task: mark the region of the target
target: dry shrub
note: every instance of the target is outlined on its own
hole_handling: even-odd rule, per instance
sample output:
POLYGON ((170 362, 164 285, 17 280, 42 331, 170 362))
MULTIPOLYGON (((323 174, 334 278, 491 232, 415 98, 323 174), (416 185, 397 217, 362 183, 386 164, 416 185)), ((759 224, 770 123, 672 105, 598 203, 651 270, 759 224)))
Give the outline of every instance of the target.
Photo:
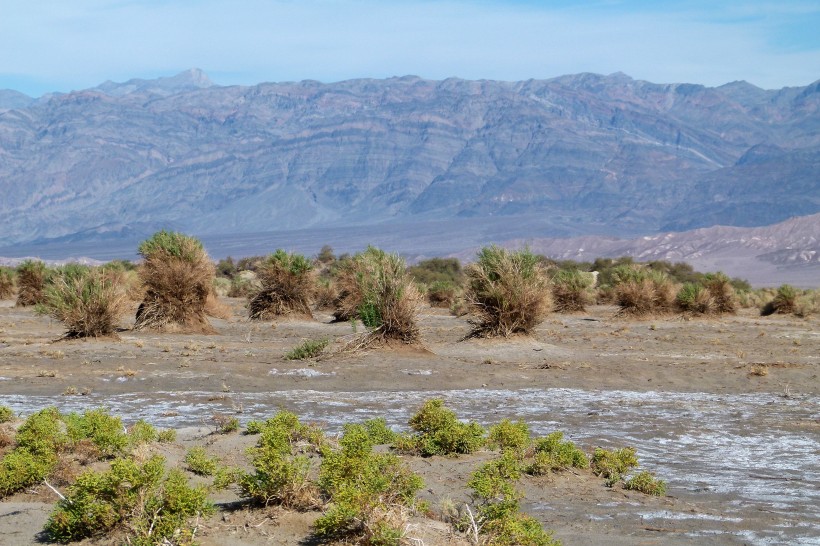
POLYGON ((675 301, 676 306, 681 312, 688 313, 695 315, 706 315, 716 313, 716 308, 715 301, 709 290, 697 283, 687 283, 682 286, 677 295, 675 301))
POLYGON ((13 270, 9 268, 0 267, 0 299, 10 299, 14 296, 15 282, 15 275, 13 270))
POLYGON ((127 303, 123 288, 112 281, 103 270, 74 266, 76 267, 61 269, 45 289, 43 306, 45 311, 54 318, 64 323, 67 329, 66 337, 94 337, 110 335, 115 332, 120 318, 125 311, 127 303))
POLYGON ((312 317, 310 307, 316 288, 316 283, 312 263, 301 254, 288 253, 280 249, 267 257, 256 271, 262 287, 250 298, 248 306, 250 319, 267 320, 279 316, 299 315, 308 318, 312 317))
POLYGON ((738 300, 730 278, 721 272, 705 274, 704 285, 714 303, 714 312, 721 314, 733 314, 737 312, 738 304, 738 300))
POLYGON ((545 318, 552 306, 550 284, 545 270, 538 257, 526 249, 518 251, 509 251, 496 246, 484 247, 478 254, 477 262, 466 268, 467 284, 465 298, 475 318, 471 320, 474 329, 471 335, 486 336, 508 336, 515 333, 528 333, 545 318))
POLYGON ((421 295, 406 270, 404 260, 396 254, 390 254, 373 247, 368 247, 364 252, 357 254, 343 265, 338 274, 337 281, 340 288, 340 296, 334 316, 339 320, 359 318, 370 331, 365 337, 364 342, 384 342, 394 340, 410 344, 420 341, 420 334, 416 319, 421 300, 421 295))
POLYGON ((220 301, 215 288, 208 296, 205 303, 205 312, 207 316, 228 320, 232 317, 231 309, 228 305, 220 301))
POLYGON ((773 314, 793 314, 797 307, 797 301, 799 294, 799 290, 788 284, 784 284, 779 287, 773 299, 767 303, 761 310, 761 315, 766 316, 773 314))
POLYGON ((560 270, 552 277, 552 283, 553 307, 554 311, 559 313, 580 312, 585 310, 587 305, 591 304, 593 300, 591 293, 591 289, 595 279, 591 273, 574 270, 560 270))
POLYGON ((26 260, 17 267, 17 274, 18 294, 16 302, 16 306, 30 306, 42 303, 44 299, 44 291, 48 276, 48 271, 44 263, 40 261, 26 260))
POLYGON ((326 310, 334 309, 334 306, 339 294, 334 283, 328 279, 320 279, 317 283, 314 302, 315 309, 326 310))
POLYGON ((804 318, 817 314, 820 314, 820 291, 816 290, 805 290, 801 296, 797 299, 794 314, 799 317, 804 318))
POLYGON ((211 292, 215 270, 202 245, 197 239, 175 232, 160 231, 141 244, 138 250, 143 259, 139 274, 145 288, 145 295, 136 315, 135 329, 151 328, 176 331, 210 333, 214 331, 206 317, 206 302, 211 292))
POLYGON ((427 297, 429 304, 433 307, 446 308, 450 308, 456 300, 458 293, 458 286, 452 282, 448 281, 435 281, 427 287, 427 297))
POLYGON ((676 290, 666 274, 636 266, 625 265, 617 267, 613 273, 615 298, 615 302, 620 308, 619 314, 639 317, 648 315, 668 313, 672 309, 676 290))

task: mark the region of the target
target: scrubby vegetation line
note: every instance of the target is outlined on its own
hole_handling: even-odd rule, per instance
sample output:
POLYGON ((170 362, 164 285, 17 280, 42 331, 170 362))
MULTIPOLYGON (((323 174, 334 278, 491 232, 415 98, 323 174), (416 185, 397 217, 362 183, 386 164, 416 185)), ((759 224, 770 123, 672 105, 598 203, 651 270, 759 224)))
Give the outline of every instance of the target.
MULTIPOLYGON (((216 491, 230 488, 251 508, 275 505, 289 510, 318 512, 312 529, 315 541, 394 545, 405 544, 410 538, 409 517, 430 517, 451 523, 452 531, 475 543, 491 545, 552 545, 560 543, 537 520, 521 511, 519 481, 569 469, 601 477, 601 486, 620 487, 653 495, 664 495, 666 484, 645 471, 638 472, 635 451, 627 448, 611 452, 596 448, 590 458, 558 431, 542 438, 532 437, 526 423, 503 420, 487 429, 475 423, 463 423, 440 399, 426 401, 408 421, 409 432, 396 433, 380 418, 345 425, 341 434, 331 437, 315 425, 302 423, 296 415, 282 409, 266 421, 250 421, 242 434, 255 435, 257 442, 246 450, 246 461, 227 461, 211 453, 207 437, 189 448, 178 465, 170 465, 159 443, 176 441, 172 430, 159 431, 143 420, 126 429, 120 419, 101 409, 65 414, 48 407, 22 420, 5 407, 0 407, 0 498, 43 485, 60 495, 43 531, 51 541, 68 543, 92 537, 130 544, 192 543, 217 508, 211 498, 216 491), (491 454, 491 459, 475 468, 467 481, 468 499, 459 505, 443 498, 437 507, 417 496, 424 486, 423 478, 411 470, 409 457, 462 457, 479 450, 491 454)), ((216 430, 214 434, 237 433, 231 430, 216 430)))

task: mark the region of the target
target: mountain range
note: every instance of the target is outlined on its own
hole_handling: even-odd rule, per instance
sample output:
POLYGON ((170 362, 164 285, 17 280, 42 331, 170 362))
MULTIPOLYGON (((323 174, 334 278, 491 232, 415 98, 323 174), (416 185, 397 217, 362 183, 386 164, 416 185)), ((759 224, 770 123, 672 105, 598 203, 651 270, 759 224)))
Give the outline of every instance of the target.
POLYGON ((34 97, 0 90, 0 253, 36 246, 131 242, 165 226, 210 238, 265 233, 369 233, 431 233, 446 239, 452 252, 471 245, 470 236, 458 241, 458 234, 480 229, 486 241, 587 236, 631 238, 719 225, 742 227, 764 226, 820 212, 820 81, 804 87, 764 90, 742 81, 711 88, 692 84, 654 84, 621 75, 582 74, 519 82, 448 80, 434 81, 412 76, 324 83, 309 81, 238 86, 218 86, 196 68, 168 78, 106 82, 92 89, 34 97))

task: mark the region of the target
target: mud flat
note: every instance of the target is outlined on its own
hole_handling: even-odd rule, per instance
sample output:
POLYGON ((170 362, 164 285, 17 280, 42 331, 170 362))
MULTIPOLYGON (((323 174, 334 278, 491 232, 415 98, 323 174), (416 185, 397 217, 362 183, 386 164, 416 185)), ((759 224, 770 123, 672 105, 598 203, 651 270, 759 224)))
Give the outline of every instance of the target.
MULTIPOLYGON (((315 320, 251 323, 243 318, 242 300, 227 300, 234 311, 230 320, 214 320, 217 335, 197 336, 121 331, 119 340, 59 341, 60 325, 3 301, 0 310, 0 402, 25 415, 51 404, 66 412, 104 406, 130 423, 142 418, 158 426, 180 429, 180 444, 169 448, 169 461, 184 454, 185 446, 205 438, 216 452, 240 456, 253 437, 207 435, 213 414, 235 414, 243 423, 285 408, 334 432, 345 423, 382 415, 396 430, 405 430, 407 420, 426 398, 440 397, 463 418, 490 425, 504 418, 523 419, 539 436, 559 429, 584 449, 635 446, 642 466, 668 482, 668 496, 660 499, 602 485, 600 481, 567 473, 522 480, 523 506, 567 544, 820 544, 820 345, 820 320, 758 316, 752 310, 722 319, 694 320, 666 317, 638 321, 615 317, 615 307, 598 306, 581 315, 552 315, 531 338, 462 341, 469 324, 440 310, 426 309, 421 319, 425 348, 381 350, 295 362, 283 359, 284 352, 306 339, 330 338, 337 347, 353 334, 350 324, 329 324, 329 317, 318 313, 315 320)), ((204 529, 204 543, 271 544, 299 543, 309 531, 312 515, 279 512, 256 529, 264 514, 226 510, 204 529)), ((426 479, 425 494, 434 505, 444 497, 466 501, 465 483, 471 471, 491 453, 455 459, 408 457, 409 464, 426 479)), ((41 492, 20 494, 0 502, 0 536, 14 537, 14 544, 33 543, 54 499, 41 492)), ((426 544, 451 543, 458 539, 427 519, 413 523, 426 544)))

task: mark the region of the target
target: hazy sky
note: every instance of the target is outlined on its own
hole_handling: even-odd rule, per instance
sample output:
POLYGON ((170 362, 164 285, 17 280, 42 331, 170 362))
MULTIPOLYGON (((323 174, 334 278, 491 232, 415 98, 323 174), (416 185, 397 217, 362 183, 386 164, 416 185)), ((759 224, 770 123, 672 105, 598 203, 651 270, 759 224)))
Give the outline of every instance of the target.
POLYGON ((327 82, 360 77, 385 77, 412 74, 435 79, 450 77, 520 80, 584 72, 611 73, 619 70, 635 78, 661 83, 689 82, 716 85, 742 79, 764 88, 806 85, 820 78, 820 2, 814 0, 689 1, 613 0, 589 1, 403 0, 0 0, 0 88, 16 89, 32 95, 92 87, 104 81, 167 76, 195 66, 204 70, 218 84, 253 84, 266 81, 313 79, 327 82))

